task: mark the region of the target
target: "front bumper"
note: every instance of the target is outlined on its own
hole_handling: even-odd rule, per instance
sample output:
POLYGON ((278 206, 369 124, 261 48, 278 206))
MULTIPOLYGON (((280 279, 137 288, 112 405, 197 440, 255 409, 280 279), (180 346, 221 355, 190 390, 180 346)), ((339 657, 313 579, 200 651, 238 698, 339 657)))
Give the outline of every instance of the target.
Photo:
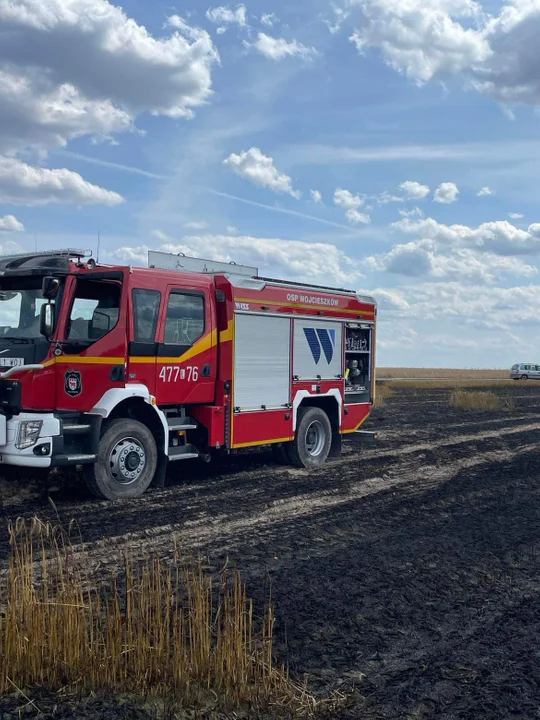
POLYGON ((0 414, 0 439, 6 443, 0 445, 0 464, 11 465, 23 467, 44 468, 51 467, 55 450, 58 446, 58 440, 61 436, 61 420, 52 413, 22 413, 9 419, 0 414), (16 445, 20 423, 24 421, 42 421, 42 426, 35 444, 27 448, 19 449, 16 445), (35 455, 34 448, 48 444, 48 452, 44 455, 35 455))
POLYGON ((8 419, 0 413, 0 465, 7 465, 32 468, 48 468, 60 466, 71 466, 95 462, 101 427, 101 416, 85 414, 74 417, 51 413, 32 413, 22 412, 8 419), (20 424, 25 421, 42 421, 41 429, 35 443, 28 448, 20 449, 16 447, 20 424))

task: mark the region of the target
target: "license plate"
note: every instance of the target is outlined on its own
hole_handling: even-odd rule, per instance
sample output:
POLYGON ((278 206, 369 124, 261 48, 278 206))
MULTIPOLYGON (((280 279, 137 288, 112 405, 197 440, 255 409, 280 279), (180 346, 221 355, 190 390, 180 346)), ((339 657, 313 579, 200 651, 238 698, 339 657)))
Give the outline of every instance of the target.
MULTIPOLYGON (((7 441, 7 420, 4 415, 0 415, 0 446, 6 445, 7 441)), ((1 454, 0 459, 1 461, 1 454)))
POLYGON ((24 363, 24 359, 20 358, 4 357, 0 356, 0 367, 13 367, 22 366, 24 363))

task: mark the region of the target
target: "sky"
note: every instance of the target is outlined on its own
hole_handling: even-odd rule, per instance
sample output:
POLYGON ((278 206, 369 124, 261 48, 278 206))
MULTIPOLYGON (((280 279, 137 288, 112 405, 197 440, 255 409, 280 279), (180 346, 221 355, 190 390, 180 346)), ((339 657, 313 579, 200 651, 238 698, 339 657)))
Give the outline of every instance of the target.
POLYGON ((518 361, 540 361, 538 320, 540 233, 540 0, 505 2, 456 0, 252 0, 244 4, 127 0, 116 6, 104 0, 0 0, 0 252, 5 253, 64 247, 88 248, 96 253, 99 232, 101 262, 146 264, 148 248, 258 266, 262 275, 348 288, 373 295, 378 303, 378 364, 382 366, 507 367, 518 361))

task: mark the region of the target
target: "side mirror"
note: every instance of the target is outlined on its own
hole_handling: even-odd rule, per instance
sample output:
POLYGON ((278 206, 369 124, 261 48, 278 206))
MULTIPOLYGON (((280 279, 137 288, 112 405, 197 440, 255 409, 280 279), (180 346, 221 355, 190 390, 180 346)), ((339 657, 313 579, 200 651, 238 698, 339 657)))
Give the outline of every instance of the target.
POLYGON ((49 300, 54 299, 57 295, 60 288, 60 279, 55 277, 49 276, 43 277, 42 288, 42 293, 43 297, 49 300))
POLYGON ((46 337, 50 337, 52 334, 54 329, 55 315, 55 307, 52 303, 48 303, 42 305, 40 309, 40 334, 46 337))

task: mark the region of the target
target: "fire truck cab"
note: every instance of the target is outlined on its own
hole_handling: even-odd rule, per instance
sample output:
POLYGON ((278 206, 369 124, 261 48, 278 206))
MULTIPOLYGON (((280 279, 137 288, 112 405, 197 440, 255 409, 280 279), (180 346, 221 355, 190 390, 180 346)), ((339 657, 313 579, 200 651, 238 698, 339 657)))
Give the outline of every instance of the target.
POLYGON ((348 291, 260 277, 256 268, 150 252, 148 268, 99 265, 82 251, 69 249, 0 258, 0 475, 5 465, 32 469, 82 465, 88 487, 96 496, 111 499, 140 496, 152 485, 163 486, 168 463, 195 458, 209 460, 216 451, 230 452, 254 446, 274 445, 279 460, 301 467, 318 467, 332 454, 340 453, 342 436, 356 431, 368 416, 374 400, 374 362, 376 306, 373 299, 348 291))

